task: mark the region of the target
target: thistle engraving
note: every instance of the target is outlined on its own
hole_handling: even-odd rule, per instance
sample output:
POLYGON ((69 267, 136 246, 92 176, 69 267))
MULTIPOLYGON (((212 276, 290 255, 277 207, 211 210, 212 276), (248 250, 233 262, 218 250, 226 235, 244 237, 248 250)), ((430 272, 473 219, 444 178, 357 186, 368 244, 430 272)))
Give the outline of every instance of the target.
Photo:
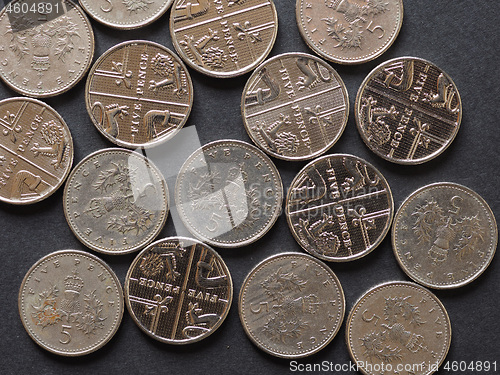
POLYGON ((415 332, 418 327, 426 323, 421 319, 419 307, 409 302, 410 296, 400 296, 390 297, 385 298, 384 316, 386 323, 381 324, 382 329, 378 331, 373 331, 360 338, 361 344, 364 350, 364 354, 371 359, 377 359, 386 363, 390 363, 403 360, 405 353, 416 353, 420 351, 428 351, 425 341, 423 336, 415 332))
POLYGON ((149 5, 153 4, 154 2, 155 1, 139 0, 122 0, 123 6, 124 4, 127 10, 130 14, 135 13, 139 11, 145 11, 149 9, 149 5))
POLYGON ((107 195, 100 197, 92 198, 88 204, 85 213, 95 218, 100 218, 105 216, 109 216, 106 228, 111 231, 115 231, 124 234, 133 232, 137 235, 148 231, 153 224, 155 213, 140 206, 138 201, 143 198, 149 193, 153 194, 157 192, 153 184, 146 184, 138 194, 134 194, 133 186, 137 185, 137 170, 130 167, 122 163, 116 163, 112 162, 110 167, 100 172, 92 186, 96 191, 107 195))
POLYGON ((452 248, 456 257, 461 260, 475 253, 475 248, 480 241, 484 241, 485 229, 477 214, 472 216, 459 216, 455 214, 446 215, 443 208, 433 199, 420 206, 419 205, 411 215, 416 217, 412 228, 416 236, 419 244, 427 244, 431 246, 427 253, 435 266, 448 260, 452 248))
POLYGON ((315 294, 303 295, 303 291, 307 282, 292 272, 284 272, 281 267, 259 284, 274 303, 271 316, 264 325, 262 330, 270 340, 283 343, 293 340, 301 336, 310 323, 307 319, 307 315, 313 315, 318 311, 320 303, 318 298, 315 294))
POLYGON ((364 5, 361 6, 348 0, 334 0, 332 1, 326 1, 326 6, 336 12, 334 16, 321 19, 325 22, 327 33, 337 44, 333 46, 334 48, 349 49, 362 49, 365 29, 372 32, 377 29, 380 33, 378 39, 382 38, 385 32, 381 26, 372 26, 373 20, 380 14, 390 11, 389 3, 384 0, 366 0, 364 5), (369 24, 365 28, 364 24, 369 24), (341 21, 340 17, 344 18, 341 21))

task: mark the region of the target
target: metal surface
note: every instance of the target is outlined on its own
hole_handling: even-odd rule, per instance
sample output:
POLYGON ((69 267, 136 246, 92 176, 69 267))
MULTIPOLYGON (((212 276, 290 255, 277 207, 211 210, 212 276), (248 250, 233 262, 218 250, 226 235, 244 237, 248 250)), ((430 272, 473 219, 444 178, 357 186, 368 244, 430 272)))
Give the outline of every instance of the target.
POLYGON ((355 156, 344 154, 325 155, 311 162, 300 171, 292 182, 287 194, 286 205, 286 214, 289 227, 294 237, 304 250, 315 256, 324 260, 337 262, 354 260, 366 255, 380 244, 389 230, 394 211, 392 193, 386 180, 378 170, 364 160, 355 156))
POLYGON ((173 237, 159 240, 150 245, 137 256, 131 265, 127 274, 125 284, 125 296, 127 307, 133 319, 142 330, 154 339, 171 344, 187 344, 202 340, 218 329, 225 319, 230 309, 233 293, 232 279, 228 269, 221 257, 210 247, 192 239, 180 237, 173 237))
POLYGON ((171 139, 186 123, 193 104, 193 88, 190 76, 185 66, 179 58, 168 49, 156 43, 136 40, 125 42, 113 47, 103 54, 93 66, 88 77, 85 91, 86 107, 92 121, 98 130, 110 141, 120 146, 131 148, 153 146, 171 139))
POLYGON ((377 155, 389 161, 402 164, 419 164, 430 160, 441 154, 453 141, 459 129, 462 116, 462 104, 457 88, 449 76, 433 64, 423 59, 412 57, 402 57, 385 62, 374 69, 363 82, 356 97, 355 112, 358 129, 365 144, 377 155))
POLYGON ((150 160, 135 152, 117 148, 115 149, 103 149, 84 158, 72 171, 64 188, 63 206, 66 219, 75 236, 86 246, 96 251, 109 254, 122 254, 136 251, 150 243, 158 234, 164 226, 168 212, 168 188, 161 173, 150 160))
POLYGON ((313 158, 323 153, 335 144, 342 134, 347 122, 349 111, 349 103, 347 90, 340 76, 330 65, 318 58, 305 53, 287 53, 273 57, 258 67, 249 79, 244 89, 241 104, 242 116, 246 131, 254 142, 271 156, 287 160, 304 160, 313 158))
POLYGON ((445 308, 438 298, 428 290, 414 283, 394 281, 375 286, 364 294, 356 303, 352 309, 346 324, 346 340, 349 352, 354 362, 358 364, 362 373, 372 375, 387 375, 409 373, 416 375, 428 375, 434 373, 443 362, 448 352, 451 341, 451 325, 449 317, 445 308))
POLYGON ((415 281, 428 287, 442 289, 459 287, 469 283, 481 275, 492 261, 498 243, 498 230, 494 215, 487 203, 478 194, 466 187, 453 183, 436 183, 419 188, 405 200, 396 214, 392 231, 393 250, 400 265, 407 275, 415 281))
MULTIPOLYGON (((5 7, 0 13, 0 47, 2 63, 0 65, 0 78, 12 89, 24 95, 40 98, 50 97, 66 92, 78 83, 89 69, 94 53, 94 36, 90 22, 81 8, 69 0, 61 0, 56 17, 52 14, 45 15, 30 11, 12 15, 8 14, 5 7)), ((27 5, 38 4, 36 0, 26 0, 27 5)), ((10 1, 11 7, 22 2, 18 0, 10 1)))
POLYGON ((259 149, 242 141, 230 140, 220 140, 208 144, 195 151, 182 166, 176 181, 175 199, 180 218, 189 231, 199 239, 214 246, 225 247, 241 247, 256 241, 267 233, 280 215, 283 197, 283 188, 280 175, 272 161, 259 149))
POLYGON ((70 172, 73 160, 73 142, 70 131, 62 117, 51 107, 39 100, 26 98, 11 98, 0 101, 0 127, 2 131, 0 141, 0 200, 12 204, 29 204, 41 201, 56 191, 62 184, 70 172))
POLYGON ((249 72, 262 62, 271 51, 277 36, 278 20, 276 10, 272 0, 234 0, 222 1, 198 0, 192 3, 181 0, 177 0, 173 3, 170 18, 170 31, 174 47, 184 61, 192 68, 207 75, 220 78, 226 78, 238 76, 249 72))
POLYGON ((393 43, 398 35, 403 21, 403 0, 326 0, 320 1, 296 0, 296 18, 299 29, 304 40, 313 51, 328 60, 342 64, 359 64, 375 59, 385 52, 393 43))
POLYGON ((155 21, 165 13, 171 5, 173 0, 79 0, 82 7, 93 19, 107 26, 119 29, 136 29, 147 25, 155 21))
POLYGON ((338 278, 324 263, 306 254, 294 253, 282 253, 266 259, 257 265, 247 276, 240 291, 239 304, 240 319, 247 335, 260 349, 274 356, 285 358, 300 358, 315 354, 329 344, 338 332, 343 321, 345 310, 344 294, 338 278))
POLYGON ((72 250, 62 250, 47 255, 34 264, 25 276, 20 288, 18 302, 21 319, 26 331, 38 345, 55 354, 66 356, 78 356, 88 354, 104 346, 114 335, 118 329, 122 319, 124 307, 123 293, 120 282, 109 266, 94 255, 82 251, 72 250))

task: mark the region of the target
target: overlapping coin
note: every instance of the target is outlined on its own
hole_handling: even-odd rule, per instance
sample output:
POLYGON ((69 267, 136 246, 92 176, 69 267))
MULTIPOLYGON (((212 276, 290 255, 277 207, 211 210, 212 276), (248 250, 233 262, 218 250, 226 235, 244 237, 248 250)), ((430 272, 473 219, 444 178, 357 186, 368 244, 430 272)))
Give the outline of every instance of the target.
POLYGON ((87 110, 96 128, 110 141, 120 146, 134 148, 156 145, 172 138, 186 123, 193 103, 193 88, 190 76, 182 61, 168 49, 154 42, 136 40, 124 42, 113 47, 103 54, 93 66, 88 77, 85 93, 87 110))
POLYGON ((233 290, 232 280, 228 269, 221 257, 210 247, 192 239, 180 237, 172 237, 157 241, 150 245, 139 254, 130 267, 125 280, 125 297, 128 310, 139 327, 150 336, 162 342, 173 344, 186 344, 202 340, 218 329, 226 317, 231 306, 233 290))
POLYGON ((487 203, 477 193, 466 187, 455 183, 436 183, 422 187, 414 192, 405 200, 396 214, 392 231, 392 239, 394 252, 399 263, 407 275, 417 282, 429 287, 442 289, 459 287, 469 283, 481 275, 491 262, 496 250, 498 239, 498 231, 494 215, 487 203))
POLYGON ((262 151, 251 145, 241 141, 231 140, 220 140, 208 144, 195 151, 182 166, 176 181, 175 201, 180 218, 189 231, 202 241, 218 247, 239 247, 247 245, 261 238, 273 226, 281 212, 283 189, 280 175, 274 164, 262 151))
POLYGON ((195 2, 187 2, 183 0, 175 0, 172 6, 170 21, 170 30, 174 47, 184 61, 192 68, 202 73, 219 78, 235 77, 249 72, 262 62, 272 49, 277 35, 278 19, 273 0, 235 0, 221 1, 199 0, 195 2))
POLYGON ((447 355, 451 341, 451 326, 449 317, 445 308, 436 296, 426 289, 414 283, 393 281, 379 285, 366 292, 354 305, 347 320, 346 329, 346 342, 352 359, 363 374, 372 375, 411 373, 417 375, 429 375, 437 371, 447 355))
POLYGON ((392 45, 399 33, 403 20, 403 0, 324 0, 320 1, 296 0, 296 17, 298 26, 303 38, 312 50, 326 59, 341 64, 360 64, 376 58, 382 54, 392 45))
POLYGON ((0 200, 11 204, 28 204, 38 202, 48 197, 61 186, 69 173, 73 160, 73 141, 68 127, 63 119, 53 108, 38 100, 26 98, 11 98, 0 101, 0 200))
POLYGON ((356 98, 355 111, 357 126, 363 140, 369 148, 379 156, 389 161, 402 164, 419 164, 430 160, 441 154, 453 141, 459 129, 462 116, 462 104, 457 88, 449 76, 433 64, 423 59, 412 57, 402 57, 385 62, 377 67, 366 77, 359 90, 356 98))
POLYGON ((0 13, 0 78, 12 89, 24 95, 40 98, 54 96, 67 91, 77 84, 89 69, 94 53, 94 36, 91 25, 83 10, 71 1, 67 0, 40 2, 36 0, 14 0, 9 3, 10 9, 19 6, 19 12, 8 12, 6 6, 0 13))
POLYGON ((342 134, 348 119, 349 109, 348 93, 342 79, 334 69, 319 58, 303 53, 287 53, 271 58, 257 68, 248 81, 243 92, 241 106, 242 116, 246 130, 253 141, 271 156, 287 160, 304 160, 313 158, 323 153, 335 144, 342 134))
POLYGON ((147 25, 155 21, 163 15, 170 6, 173 0, 83 0, 79 0, 81 5, 90 16, 97 21, 107 26, 119 29, 136 29, 147 25))
POLYGON ((379 245, 389 230, 394 211, 392 193, 386 180, 378 170, 366 161, 355 156, 343 154, 325 155, 311 162, 300 171, 291 183, 286 200, 286 214, 289 227, 294 237, 304 250, 317 257, 329 261, 347 261, 357 259, 369 253, 379 245))
POLYGON ((84 244, 93 250, 109 254, 122 254, 136 251, 153 241, 163 227, 168 213, 168 189, 162 174, 149 159, 135 152, 117 148, 115 149, 102 149, 84 158, 72 171, 65 186, 63 201, 64 212, 68 223, 75 236, 84 244))
POLYGON ((47 255, 34 264, 25 276, 19 291, 19 311, 23 325, 30 336, 38 345, 55 354, 66 356, 78 356, 90 353, 100 348, 110 340, 118 329, 123 315, 124 305, 123 293, 120 282, 109 266, 92 254, 75 250, 62 250, 47 255))
POLYGON ((294 253, 283 253, 268 258, 256 266, 245 279, 240 292, 239 303, 239 311, 241 322, 248 336, 259 348, 272 355, 285 358, 301 358, 318 352, 331 342, 339 330, 343 320, 345 309, 344 294, 340 283, 333 271, 320 261, 306 254, 294 253))

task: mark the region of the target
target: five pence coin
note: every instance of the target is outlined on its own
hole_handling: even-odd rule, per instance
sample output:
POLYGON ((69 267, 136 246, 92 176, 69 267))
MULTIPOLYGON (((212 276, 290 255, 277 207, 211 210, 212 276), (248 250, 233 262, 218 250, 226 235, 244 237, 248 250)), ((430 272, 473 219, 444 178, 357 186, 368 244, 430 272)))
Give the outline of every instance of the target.
POLYGON ((346 340, 349 353, 361 372, 367 375, 395 374, 402 373, 412 373, 416 375, 429 375, 437 371, 447 355, 451 341, 451 325, 449 317, 445 308, 438 298, 428 290, 414 283, 393 281, 379 285, 369 290, 356 302, 349 315, 346 325, 346 340))
POLYGON ((245 279, 240 292, 239 303, 239 311, 241 322, 248 336, 259 348, 272 355, 284 358, 299 358, 311 355, 321 350, 335 337, 343 321, 345 309, 344 294, 340 283, 333 271, 322 262, 306 254, 294 253, 282 253, 268 258, 256 266, 245 279))
POLYGON ((163 227, 168 213, 168 189, 162 174, 150 160, 138 153, 123 149, 102 149, 84 158, 72 171, 65 186, 63 201, 64 212, 69 226, 78 239, 89 248, 106 254, 122 254, 136 251, 153 241, 163 227))
POLYGON ((66 356, 78 356, 90 353, 100 348, 110 340, 118 329, 123 315, 124 305, 122 288, 118 279, 109 266, 96 256, 82 251, 72 250, 62 250, 47 255, 34 264, 24 278, 19 293, 19 311, 23 325, 30 336, 38 345, 55 354, 66 356))
POLYGON ((125 284, 125 297, 128 310, 139 327, 150 336, 159 341, 171 344, 186 344, 199 341, 207 337, 220 327, 228 313, 232 302, 233 286, 229 270, 220 256, 211 248, 196 240, 180 237, 173 237, 156 241, 143 250, 132 263, 127 274, 125 284))
POLYGON ((493 212, 483 198, 469 188, 458 184, 445 182, 447 183, 436 183, 422 187, 410 195, 403 203, 396 214, 392 231, 392 242, 395 255, 400 265, 407 275, 415 281, 428 287, 442 289, 459 287, 469 283, 481 275, 491 262, 495 253, 498 240, 498 233, 496 221, 493 212))

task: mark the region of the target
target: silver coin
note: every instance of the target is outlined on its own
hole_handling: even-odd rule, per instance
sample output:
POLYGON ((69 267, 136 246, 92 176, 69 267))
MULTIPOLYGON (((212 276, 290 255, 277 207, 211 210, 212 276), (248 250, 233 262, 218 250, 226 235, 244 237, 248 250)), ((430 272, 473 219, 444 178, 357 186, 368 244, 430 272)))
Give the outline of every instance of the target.
POLYGON ((239 247, 247 245, 259 239, 273 226, 281 212, 283 189, 280 175, 272 161, 259 149, 242 141, 230 140, 220 140, 208 144, 195 151, 182 166, 176 182, 175 201, 181 220, 190 232, 199 239, 214 246, 225 247, 239 247))
POLYGON ((27 332, 36 343, 50 352, 65 356, 78 356, 90 353, 100 348, 108 342, 118 330, 123 314, 124 306, 123 293, 119 280, 109 266, 97 257, 82 251, 72 250, 62 250, 47 255, 34 264, 25 276, 20 289, 18 301, 21 320, 27 332))
POLYGON ((63 201, 64 212, 68 223, 72 231, 81 242, 93 250, 109 254, 122 254, 136 251, 150 243, 156 237, 163 227, 168 213, 168 188, 161 173, 149 159, 135 152, 123 149, 103 149, 84 158, 72 171, 65 186, 63 201))
POLYGON ((220 327, 228 313, 232 302, 233 286, 230 273, 222 258, 210 247, 196 240, 182 237, 172 237, 159 240, 151 244, 139 253, 131 265, 127 274, 125 284, 125 298, 128 310, 137 325, 147 334, 157 340, 171 344, 186 344, 199 341, 207 337, 220 327))
POLYGON ((364 375, 395 375, 402 374, 429 375, 437 371, 444 360, 449 350, 451 342, 451 324, 447 311, 439 299, 432 293, 419 285, 408 282, 393 281, 376 286, 367 291, 353 306, 346 323, 346 342, 350 356, 364 375))
POLYGON ((339 330, 343 320, 345 309, 344 294, 340 283, 334 272, 322 262, 306 254, 294 253, 282 253, 265 259, 252 270, 246 278, 240 291, 239 304, 240 319, 247 335, 259 348, 272 355, 284 358, 301 358, 318 352, 331 342, 339 330))
POLYGON ((349 103, 347 90, 340 76, 332 67, 322 60, 309 54, 299 53, 287 53, 273 57, 259 66, 249 79, 243 92, 241 104, 242 118, 247 132, 256 145, 273 157, 288 160, 306 160, 321 155, 334 145, 343 133, 347 122, 349 111, 349 103))
POLYGON ((414 192, 404 201, 396 214, 392 231, 392 242, 395 255, 400 265, 407 275, 417 282, 428 287, 441 289, 456 288, 470 283, 482 274, 490 264, 494 256, 498 240, 498 231, 494 214, 481 196, 467 187, 453 183, 435 183, 423 187, 414 192))

